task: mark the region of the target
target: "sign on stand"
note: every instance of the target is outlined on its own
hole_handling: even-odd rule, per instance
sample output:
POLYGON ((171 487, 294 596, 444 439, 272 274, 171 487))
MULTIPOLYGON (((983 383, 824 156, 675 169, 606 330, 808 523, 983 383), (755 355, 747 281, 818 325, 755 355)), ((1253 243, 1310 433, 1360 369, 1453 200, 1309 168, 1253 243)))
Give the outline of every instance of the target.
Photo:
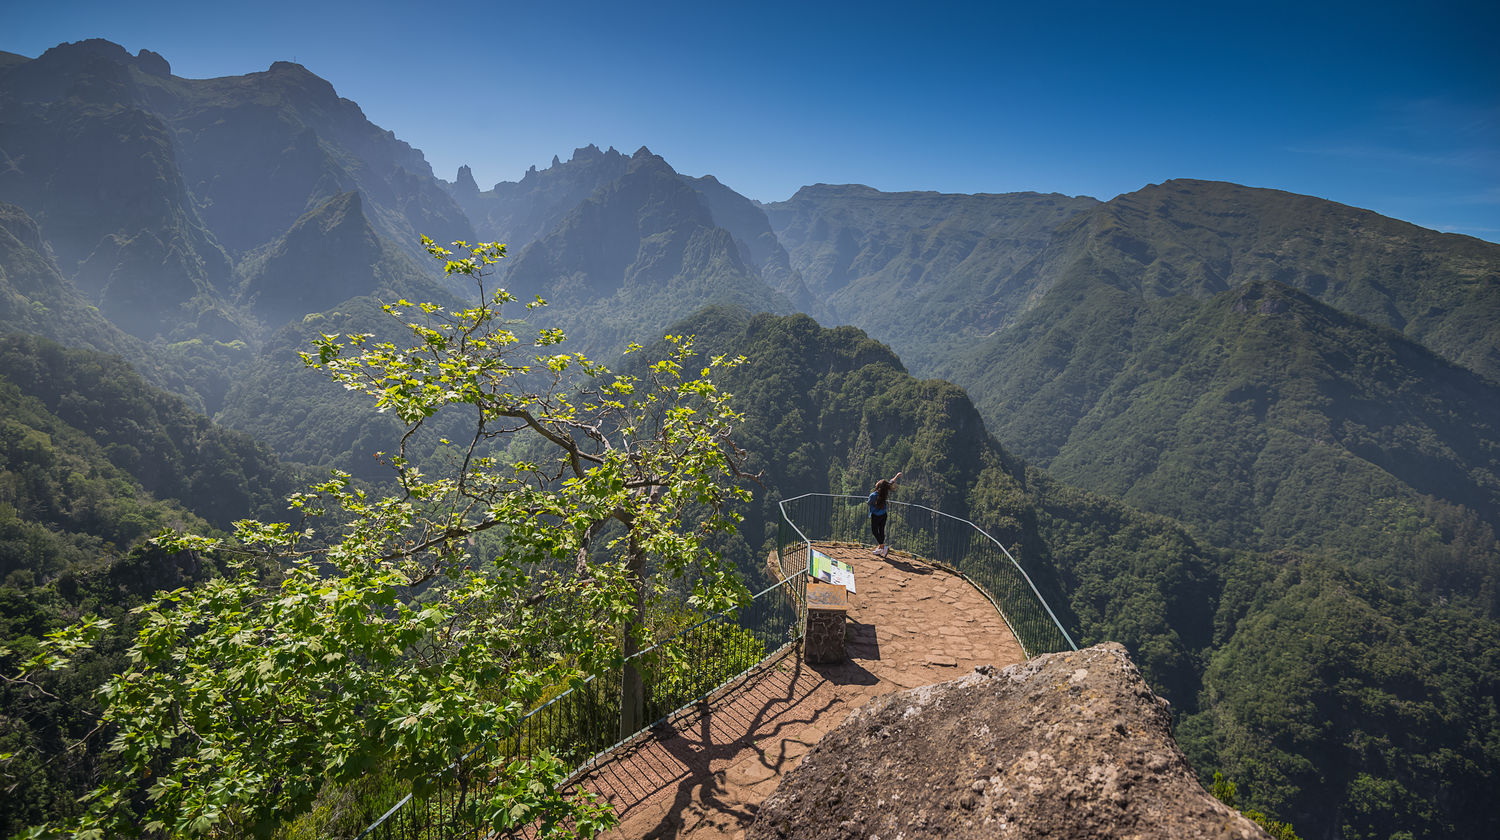
POLYGON ((831 557, 813 548, 811 552, 809 567, 809 574, 812 579, 844 586, 849 593, 856 592, 853 568, 849 563, 831 557))

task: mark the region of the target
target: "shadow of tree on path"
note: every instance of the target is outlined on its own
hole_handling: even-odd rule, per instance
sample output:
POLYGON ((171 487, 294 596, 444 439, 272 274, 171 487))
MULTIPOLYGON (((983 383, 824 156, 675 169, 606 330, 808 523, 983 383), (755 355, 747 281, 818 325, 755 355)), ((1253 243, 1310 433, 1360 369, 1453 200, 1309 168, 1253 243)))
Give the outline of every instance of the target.
POLYGON ((813 694, 827 682, 865 679, 869 672, 859 667, 840 680, 803 663, 797 646, 763 671, 675 721, 657 727, 647 741, 608 758, 590 773, 588 787, 613 801, 622 823, 661 806, 662 818, 649 829, 635 828, 630 836, 657 839, 678 836, 689 810, 700 810, 742 827, 750 825, 758 808, 726 796, 725 772, 734 760, 755 756, 765 778, 779 778, 806 749, 790 754, 788 745, 802 743, 795 737, 784 737, 784 733, 817 732, 817 721, 841 702, 836 695, 814 701, 813 694), (672 791, 671 803, 654 805, 668 789, 672 791))

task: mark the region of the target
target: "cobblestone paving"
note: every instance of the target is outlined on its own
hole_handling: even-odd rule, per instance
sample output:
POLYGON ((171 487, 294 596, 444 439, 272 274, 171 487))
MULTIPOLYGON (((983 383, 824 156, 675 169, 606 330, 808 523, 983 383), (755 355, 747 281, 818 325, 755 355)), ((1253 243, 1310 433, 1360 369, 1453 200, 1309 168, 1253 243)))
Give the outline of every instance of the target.
POLYGON ((888 692, 953 679, 984 663, 1004 666, 1024 661, 1021 648, 991 604, 965 580, 895 550, 887 560, 874 556, 868 548, 820 546, 820 550, 854 565, 858 593, 851 595, 849 659, 839 663, 812 666, 788 655, 699 711, 611 756, 582 781, 583 786, 612 800, 622 821, 611 839, 674 838, 681 840, 725 840, 741 837, 760 804, 818 740, 864 702, 888 692))

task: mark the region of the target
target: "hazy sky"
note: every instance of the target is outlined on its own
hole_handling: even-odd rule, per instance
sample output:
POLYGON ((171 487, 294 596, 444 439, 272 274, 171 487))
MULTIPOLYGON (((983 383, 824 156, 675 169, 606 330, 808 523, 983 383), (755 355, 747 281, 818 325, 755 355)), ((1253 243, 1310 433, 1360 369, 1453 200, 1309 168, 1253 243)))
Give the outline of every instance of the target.
POLYGON ((1009 3, 763 2, 481 2, 235 2, 5 1, 0 49, 34 57, 59 42, 98 37, 163 54, 180 77, 208 77, 264 70, 274 60, 298 61, 361 106, 371 120, 424 151, 439 176, 452 180, 459 163, 469 163, 484 188, 590 143, 628 153, 645 144, 686 175, 711 174, 750 198, 776 202, 807 183, 862 183, 881 189, 974 193, 1031 190, 1108 198, 1174 177, 1217 179, 1320 196, 1431 227, 1500 240, 1500 2, 1384 2, 1009 3))

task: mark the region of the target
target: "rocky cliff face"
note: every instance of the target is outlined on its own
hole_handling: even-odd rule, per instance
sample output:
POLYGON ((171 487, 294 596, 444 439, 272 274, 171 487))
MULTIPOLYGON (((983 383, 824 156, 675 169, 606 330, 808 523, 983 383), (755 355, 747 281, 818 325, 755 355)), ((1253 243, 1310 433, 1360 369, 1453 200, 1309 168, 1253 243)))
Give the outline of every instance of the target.
POLYGON ((1168 705, 1151 691, 1121 645, 1108 643, 1076 652, 1047 655, 1000 671, 984 668, 957 680, 888 695, 864 706, 824 738, 763 805, 746 840, 857 838, 1264 838, 1264 831, 1205 792, 1172 737, 1168 705))

